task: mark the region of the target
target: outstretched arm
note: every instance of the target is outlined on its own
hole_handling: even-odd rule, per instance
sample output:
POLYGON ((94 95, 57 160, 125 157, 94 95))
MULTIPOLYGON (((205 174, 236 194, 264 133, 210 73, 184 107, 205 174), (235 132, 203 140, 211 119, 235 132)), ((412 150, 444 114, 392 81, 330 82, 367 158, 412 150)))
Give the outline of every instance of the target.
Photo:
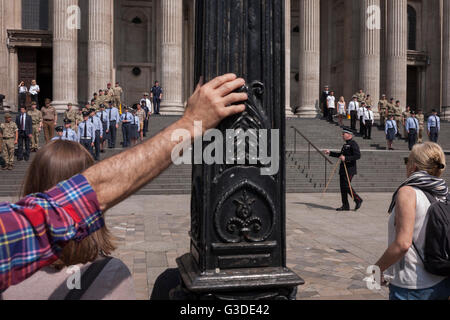
POLYGON ((245 110, 245 105, 231 105, 248 99, 247 93, 232 93, 246 83, 243 79, 238 79, 232 74, 227 74, 211 81, 203 86, 199 85, 193 95, 189 100, 187 109, 184 117, 163 131, 153 138, 127 151, 106 160, 90 168, 83 174, 89 182, 96 193, 102 212, 123 201, 155 178, 170 166, 172 150, 178 143, 171 140, 173 130, 181 129, 188 130, 191 134, 191 138, 194 139, 194 121, 203 121, 202 135, 208 129, 215 127, 225 118, 245 110), (122 163, 129 164, 124 168, 122 163))

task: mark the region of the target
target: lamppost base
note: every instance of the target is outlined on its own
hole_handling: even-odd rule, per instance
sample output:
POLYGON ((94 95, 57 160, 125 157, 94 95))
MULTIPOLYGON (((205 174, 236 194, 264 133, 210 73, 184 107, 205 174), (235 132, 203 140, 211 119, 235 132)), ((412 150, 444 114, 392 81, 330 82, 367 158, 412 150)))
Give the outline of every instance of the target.
POLYGON ((297 290, 297 286, 304 284, 304 280, 287 268, 276 267, 264 268, 250 268, 240 269, 218 270, 210 272, 201 272, 191 254, 187 254, 177 259, 178 267, 183 281, 183 285, 177 288, 173 294, 174 298, 179 297, 196 300, 294 300, 297 290))

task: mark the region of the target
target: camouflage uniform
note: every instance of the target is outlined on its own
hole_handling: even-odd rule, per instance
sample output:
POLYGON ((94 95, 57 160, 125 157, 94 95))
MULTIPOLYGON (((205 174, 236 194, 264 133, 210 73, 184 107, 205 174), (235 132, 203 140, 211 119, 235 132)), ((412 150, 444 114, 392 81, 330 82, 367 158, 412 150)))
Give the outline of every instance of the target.
POLYGON ((122 92, 123 94, 123 90, 120 86, 116 86, 118 87, 113 88, 113 92, 114 92, 113 98, 114 106, 119 109, 121 104, 122 104, 121 98, 122 92))
POLYGON ((406 130, 406 122, 409 117, 411 117, 411 113, 410 112, 405 110, 405 111, 402 112, 402 121, 404 137, 407 137, 408 135, 407 131, 406 130))
POLYGON ((67 119, 71 120, 71 129, 75 131, 76 131, 77 125, 77 116, 78 112, 74 109, 73 108, 69 111, 66 111, 65 114, 65 119, 67 119))
POLYGON ((32 118, 33 130, 31 141, 31 149, 34 150, 38 150, 39 148, 39 142, 41 130, 43 119, 41 111, 37 110, 32 110, 28 111, 28 115, 32 118))
POLYGON ((394 120, 396 121, 398 130, 398 132, 399 136, 402 131, 402 128, 404 128, 402 120, 402 110, 400 106, 394 105, 394 120))
POLYGON ((378 104, 380 117, 380 125, 384 127, 386 123, 386 111, 388 110, 388 106, 389 102, 385 99, 384 100, 380 100, 378 104))
POLYGON ((2 130, 3 138, 3 143, 2 154, 4 159, 6 163, 7 168, 12 169, 14 162, 14 155, 16 138, 16 134, 18 130, 16 123, 12 121, 8 123, 4 123, 0 125, 0 129, 2 130))
POLYGON ((366 94, 364 92, 360 93, 359 92, 354 95, 357 97, 359 103, 366 102, 366 94))
POLYGON ((419 124, 418 142, 419 143, 423 143, 423 133, 425 128, 424 124, 425 118, 423 113, 419 114, 418 113, 417 117, 419 124))

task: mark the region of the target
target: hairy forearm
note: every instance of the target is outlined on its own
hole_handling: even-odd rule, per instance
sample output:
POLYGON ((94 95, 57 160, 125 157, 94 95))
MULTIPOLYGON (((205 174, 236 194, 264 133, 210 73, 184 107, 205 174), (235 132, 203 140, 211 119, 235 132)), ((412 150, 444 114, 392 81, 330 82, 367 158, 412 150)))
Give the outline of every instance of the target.
POLYGON ((171 165, 171 157, 172 151, 178 142, 172 140, 172 132, 177 129, 184 129, 193 133, 193 125, 183 118, 157 135, 153 138, 127 151, 106 160, 88 169, 84 174, 87 179, 96 193, 102 211, 105 211, 124 200, 130 196, 155 178, 171 165))

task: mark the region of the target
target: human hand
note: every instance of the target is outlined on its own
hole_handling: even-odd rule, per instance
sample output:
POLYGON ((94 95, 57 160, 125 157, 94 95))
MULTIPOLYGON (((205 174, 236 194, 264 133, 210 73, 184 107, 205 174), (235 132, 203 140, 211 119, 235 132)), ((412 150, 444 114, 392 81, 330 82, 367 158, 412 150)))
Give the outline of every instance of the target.
POLYGON ((330 150, 326 150, 322 151, 327 155, 330 155, 331 151, 330 153, 330 150))
POLYGON ((14 144, 17 145, 18 144, 18 140, 15 140, 14 144))
POLYGON ((32 134, 31 135, 30 133, 29 138, 32 138, 32 134))
POLYGON ((186 111, 182 120, 189 122, 188 126, 193 126, 195 121, 201 121, 203 133, 210 128, 214 128, 224 119, 235 114, 245 111, 245 104, 235 105, 232 104, 245 101, 249 98, 246 93, 232 93, 236 90, 245 85, 245 80, 241 78, 238 79, 236 75, 232 74, 227 74, 216 78, 204 85, 199 83, 194 93, 188 101, 186 111))
POLYGON ((342 156, 339 157, 339 158, 341 161, 345 162, 346 158, 346 157, 342 155, 342 156))

